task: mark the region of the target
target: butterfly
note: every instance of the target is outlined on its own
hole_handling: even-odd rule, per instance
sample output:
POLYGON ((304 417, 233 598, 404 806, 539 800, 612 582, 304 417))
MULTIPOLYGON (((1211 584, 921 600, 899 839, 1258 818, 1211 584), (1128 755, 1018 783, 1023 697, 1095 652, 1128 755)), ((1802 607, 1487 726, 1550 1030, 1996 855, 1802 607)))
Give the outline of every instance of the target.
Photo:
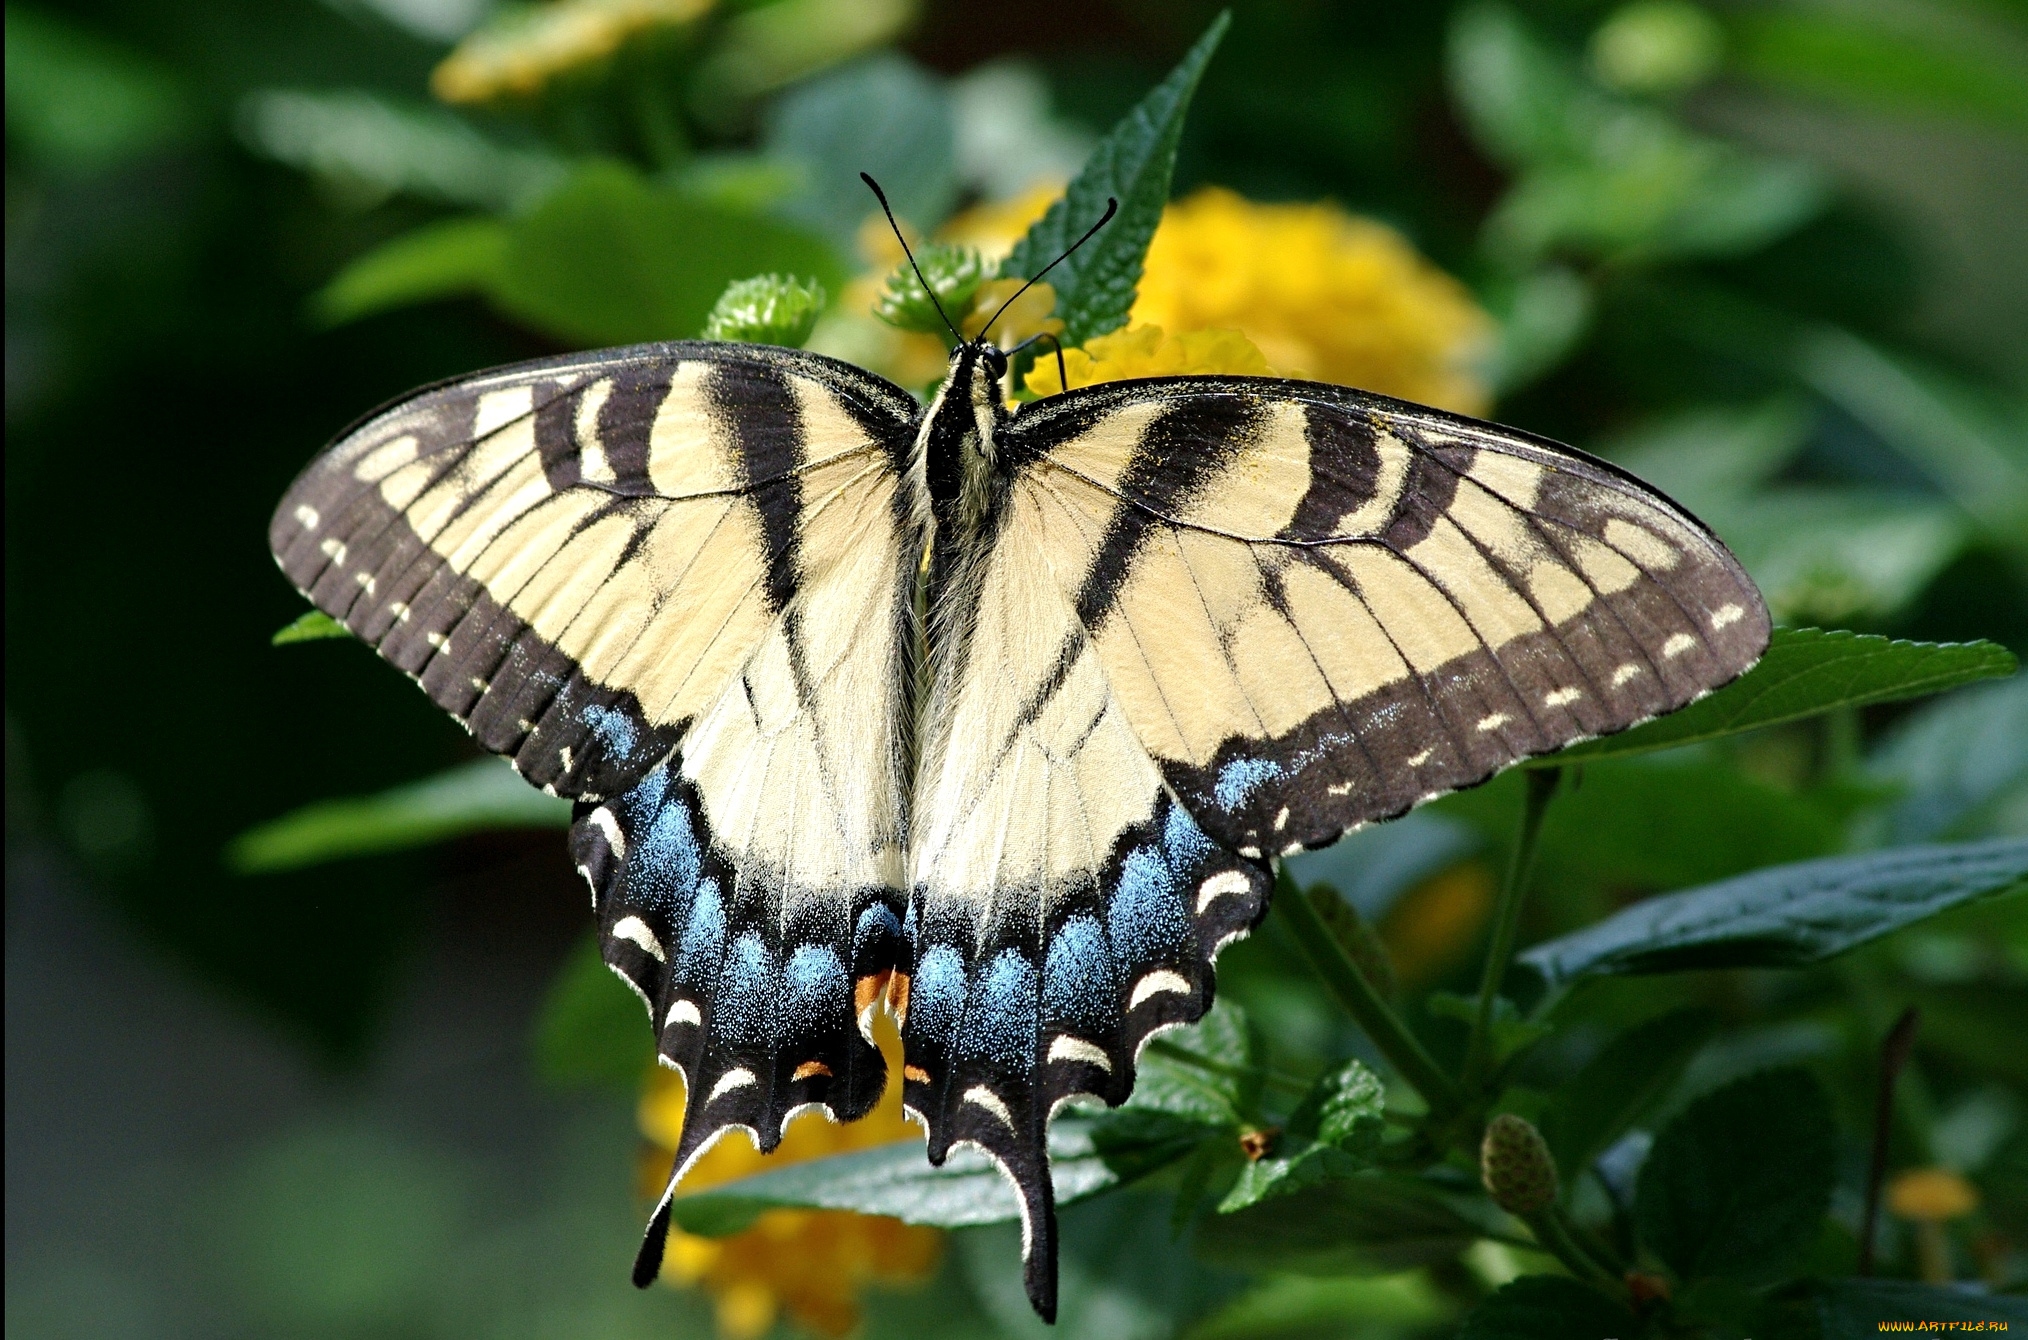
POLYGON ((955 332, 946 377, 927 406, 879 376, 809 351, 722 342, 666 342, 526 362, 425 387, 347 430, 295 480, 273 517, 269 543, 285 575, 537 786, 575 802, 569 846, 590 888, 605 960, 647 1003, 661 1061, 683 1072, 688 1100, 674 1167, 634 1268, 638 1285, 658 1274, 676 1183, 713 1141, 737 1127, 768 1151, 799 1112, 863 1117, 890 1082, 871 1027, 881 1009, 901 1023, 904 1109, 927 1130, 930 1162, 967 1143, 991 1156, 1019 1192, 1027 1291, 1045 1319, 1056 1310, 1056 1226, 1045 1131, 1067 1101, 1124 1102, 1143 1043, 1209 1008, 1216 955, 1265 916, 1275 862, 1542 754, 1674 710, 1744 672, 1768 644, 1769 616, 1751 580, 1712 532, 1660 494, 1602 460, 1526 433, 1331 384, 1237 376, 1179 376, 1101 384, 1010 406, 1007 352, 955 332))

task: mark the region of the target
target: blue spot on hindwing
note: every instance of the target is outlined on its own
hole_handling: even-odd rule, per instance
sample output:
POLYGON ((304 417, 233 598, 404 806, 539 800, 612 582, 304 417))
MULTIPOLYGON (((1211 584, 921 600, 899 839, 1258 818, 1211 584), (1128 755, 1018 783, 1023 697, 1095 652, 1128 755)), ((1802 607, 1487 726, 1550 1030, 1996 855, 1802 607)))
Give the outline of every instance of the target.
POLYGON ((676 973, 678 980, 695 989, 709 988, 717 979, 723 947, 726 925, 719 885, 715 879, 705 879, 699 887, 683 929, 677 954, 676 973))
POLYGON ((1017 951, 1009 948, 996 955, 980 978, 960 1041, 965 1057, 990 1060, 1009 1070, 1026 1071, 1033 1067, 1037 1042, 1036 972, 1030 962, 1017 951))
POLYGON ((867 958, 870 952, 880 959, 887 959, 893 951, 885 947, 902 936, 902 927, 887 904, 876 902, 866 907, 860 915, 854 932, 853 949, 855 965, 867 958))
POLYGON ((621 768, 631 767, 635 761, 633 757, 640 744, 639 734, 634 722, 623 712, 601 704, 588 704, 581 709, 580 715, 586 727, 602 748, 608 762, 621 768))
POLYGON ((1218 849, 1184 807, 1171 801, 1164 819, 1162 845, 1169 864, 1180 878, 1186 880, 1218 849))
POLYGON ((1105 1035, 1117 1023, 1118 975, 1099 922, 1090 916, 1076 916, 1065 921, 1050 942, 1043 974, 1043 1015, 1052 1028, 1061 1026, 1083 1034, 1105 1035))
POLYGON ((784 1040, 800 1035, 821 1033, 849 1008, 849 987, 847 974, 836 951, 827 945, 804 944, 792 953, 784 973, 786 988, 778 1020, 778 1036, 784 1040))
POLYGON ((1176 875, 1156 851, 1140 846, 1125 858, 1107 910, 1107 928, 1115 949, 1131 965, 1168 961, 1185 951, 1190 942, 1191 921, 1179 891, 1176 875))
MULTIPOLYGON (((651 777, 662 779, 657 789, 667 792, 645 822, 633 822, 629 827, 635 839, 625 858, 629 899, 680 921, 683 908, 700 878, 702 857, 697 838, 695 817, 676 789, 667 785, 666 769, 657 769, 651 777)), ((629 798, 647 789, 645 781, 629 798)))
POLYGON ((965 995, 964 964, 955 948, 940 944, 930 949, 920 960, 910 990, 908 1025, 911 1031, 940 1047, 947 1048, 963 1014, 965 995))
POLYGON ((1280 775, 1283 770, 1280 765, 1270 760, 1257 758, 1239 758, 1229 763, 1221 770, 1214 788, 1214 800, 1222 808, 1230 812, 1245 804, 1262 785, 1280 775))
POLYGON ((745 1048, 765 1046, 770 1040, 770 1017, 779 989, 779 974, 773 954, 759 936, 750 932, 740 936, 729 949, 722 966, 714 998, 711 1024, 714 1033, 730 1046, 745 1048))

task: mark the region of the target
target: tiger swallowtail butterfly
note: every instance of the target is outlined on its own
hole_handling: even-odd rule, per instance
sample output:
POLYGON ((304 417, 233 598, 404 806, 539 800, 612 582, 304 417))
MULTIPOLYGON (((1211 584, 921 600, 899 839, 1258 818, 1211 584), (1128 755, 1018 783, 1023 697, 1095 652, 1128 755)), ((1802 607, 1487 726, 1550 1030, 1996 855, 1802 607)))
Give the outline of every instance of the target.
POLYGON ((1265 915, 1274 862, 1543 754, 1672 711, 1746 671, 1770 637, 1765 604, 1732 554, 1692 516, 1614 466, 1533 435, 1331 384, 1235 376, 1174 376, 1097 385, 1014 406, 1004 396, 1008 359, 982 337, 958 342, 928 407, 877 375, 811 352, 749 344, 677 341, 545 359, 464 377, 414 393, 343 434, 294 482, 273 518, 269 543, 288 579, 543 790, 575 801, 570 848, 591 889, 605 959, 647 1002, 661 1060, 683 1072, 688 1099, 675 1165, 635 1268, 637 1284, 657 1274, 677 1181, 718 1135, 740 1127, 765 1151, 807 1107, 848 1122, 869 1112, 889 1079, 870 1026, 883 1008, 901 1024, 905 1109, 926 1128, 933 1164, 964 1142, 988 1153, 1019 1191, 1028 1293, 1043 1317, 1056 1309, 1055 1217, 1045 1129, 1066 1100, 1125 1101, 1144 1042, 1207 1011, 1217 953, 1265 915))

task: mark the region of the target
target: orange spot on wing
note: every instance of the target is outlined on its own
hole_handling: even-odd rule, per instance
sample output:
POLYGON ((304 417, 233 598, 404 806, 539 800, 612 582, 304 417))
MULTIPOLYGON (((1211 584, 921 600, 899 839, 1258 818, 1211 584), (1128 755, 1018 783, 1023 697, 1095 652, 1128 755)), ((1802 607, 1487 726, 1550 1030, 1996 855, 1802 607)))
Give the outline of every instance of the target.
POLYGON ((799 1081, 817 1076, 830 1077, 833 1073, 829 1066, 821 1061, 815 1060, 810 1060, 802 1063, 796 1068, 792 1075, 792 1081, 799 1081))
POLYGON ((927 1071, 916 1065, 909 1064, 904 1066, 903 1073, 906 1080, 914 1082, 927 1084, 931 1082, 931 1078, 927 1071))

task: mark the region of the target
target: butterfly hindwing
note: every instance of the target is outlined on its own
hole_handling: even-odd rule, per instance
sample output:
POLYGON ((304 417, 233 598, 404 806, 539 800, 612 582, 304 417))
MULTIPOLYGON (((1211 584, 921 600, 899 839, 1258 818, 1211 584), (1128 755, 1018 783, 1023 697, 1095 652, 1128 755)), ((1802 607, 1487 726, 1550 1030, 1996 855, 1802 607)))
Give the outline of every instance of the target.
POLYGON ((1052 513, 1039 535, 1127 717, 1173 789, 1207 831, 1250 856, 1298 851, 1486 777, 1510 763, 1673 710, 1744 672, 1765 648, 1770 623, 1758 592, 1723 545, 1667 499, 1592 457, 1513 431, 1336 387, 1258 379, 1177 378, 1112 384, 1039 402, 1016 418, 1007 439, 1052 513))
POLYGON ((1055 1305, 1054 1219, 1044 1145, 1048 1120, 1062 1103, 1080 1094, 1115 1105, 1130 1093, 1139 1046, 1157 1029, 1195 1020, 1210 1006, 1212 959, 1221 943, 1250 928, 1266 909, 1268 870, 1210 839, 1167 789, 1157 766, 1137 738, 1047 561, 1041 530, 1050 523, 1042 493, 1016 485, 996 512, 997 534, 971 551, 944 594, 929 731, 919 782, 909 932, 914 948, 903 1033, 907 1059, 905 1102, 930 1128, 929 1155, 939 1163, 954 1143, 975 1143, 1002 1165, 1022 1195, 1028 1291, 1046 1317, 1055 1305))

